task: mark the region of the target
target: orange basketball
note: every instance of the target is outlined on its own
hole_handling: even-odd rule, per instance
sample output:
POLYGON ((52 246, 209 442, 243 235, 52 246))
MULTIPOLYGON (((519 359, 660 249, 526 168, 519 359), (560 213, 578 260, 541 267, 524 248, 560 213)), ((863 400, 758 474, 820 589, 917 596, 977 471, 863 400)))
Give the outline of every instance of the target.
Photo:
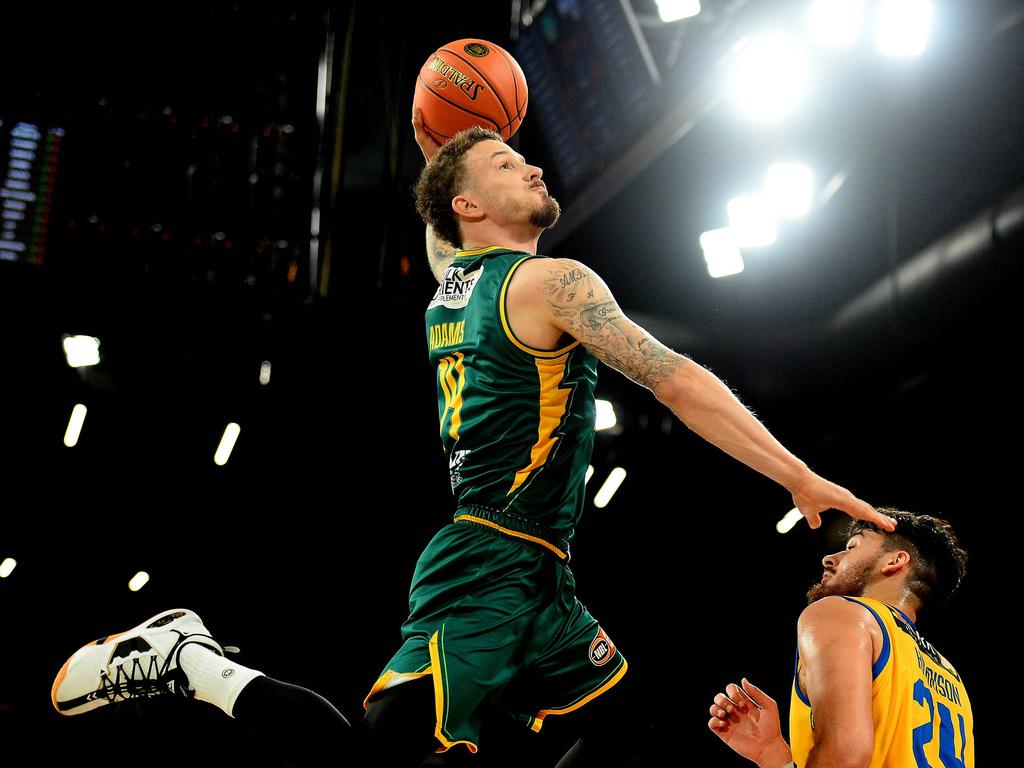
POLYGON ((517 131, 526 113, 528 94, 525 77, 519 65, 509 53, 496 44, 481 39, 460 39, 442 46, 429 56, 418 74, 413 105, 421 110, 424 126, 431 137, 442 145, 458 131, 478 125, 495 131, 507 140, 517 131))

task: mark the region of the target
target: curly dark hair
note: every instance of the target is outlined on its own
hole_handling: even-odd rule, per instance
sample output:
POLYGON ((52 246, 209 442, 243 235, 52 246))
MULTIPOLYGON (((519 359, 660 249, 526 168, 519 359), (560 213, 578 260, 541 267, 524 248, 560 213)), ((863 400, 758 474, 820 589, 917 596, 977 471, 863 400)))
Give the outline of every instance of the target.
POLYGON ((948 522, 930 515, 919 515, 896 509, 879 507, 878 511, 895 519, 897 523, 895 531, 891 533, 863 520, 852 520, 847 533, 847 538, 868 529, 884 536, 883 551, 905 550, 911 554, 911 568, 907 585, 923 605, 938 605, 946 601, 958 587, 964 575, 968 554, 961 547, 958 538, 948 522))
POLYGON ((467 151, 480 141, 489 140, 504 141, 499 133, 479 127, 472 127, 456 134, 443 145, 421 172, 414 189, 417 210, 424 223, 432 227, 440 238, 458 247, 462 248, 462 235, 458 219, 451 206, 452 199, 465 190, 467 181, 467 170, 464 158, 467 151))

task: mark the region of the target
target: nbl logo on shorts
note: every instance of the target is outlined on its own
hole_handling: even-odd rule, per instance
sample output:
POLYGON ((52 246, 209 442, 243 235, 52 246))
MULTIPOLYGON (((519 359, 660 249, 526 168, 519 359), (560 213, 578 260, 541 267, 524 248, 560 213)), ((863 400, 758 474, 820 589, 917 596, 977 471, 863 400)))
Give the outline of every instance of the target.
POLYGON ((590 646, 589 653, 590 661, 596 666, 603 666, 615 655, 615 647, 604 631, 599 627, 598 632, 590 646))

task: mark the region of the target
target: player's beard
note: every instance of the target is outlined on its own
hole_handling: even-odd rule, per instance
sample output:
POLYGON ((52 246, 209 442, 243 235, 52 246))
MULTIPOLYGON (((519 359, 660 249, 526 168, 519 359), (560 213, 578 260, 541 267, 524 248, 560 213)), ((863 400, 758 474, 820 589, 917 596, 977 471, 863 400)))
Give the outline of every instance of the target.
POLYGON ((558 219, 560 215, 560 206, 556 199, 545 193, 542 197, 543 205, 539 208, 532 209, 529 219, 530 224, 539 228, 544 229, 552 227, 558 219))
POLYGON ((807 592, 807 601, 809 605, 825 597, 835 595, 862 596, 870 583, 876 568, 878 558, 877 556, 871 560, 862 563, 855 569, 841 574, 835 573, 828 579, 827 583, 819 582, 813 585, 807 592))

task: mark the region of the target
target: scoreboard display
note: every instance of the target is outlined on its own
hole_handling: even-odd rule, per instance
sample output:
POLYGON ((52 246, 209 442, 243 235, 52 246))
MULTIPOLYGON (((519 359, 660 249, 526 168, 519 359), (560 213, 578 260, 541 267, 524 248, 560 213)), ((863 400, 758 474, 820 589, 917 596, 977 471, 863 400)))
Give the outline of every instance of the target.
POLYGON ((55 180, 58 174, 64 131, 61 127, 41 125, 25 121, 10 121, 0 115, 0 261, 13 261, 37 265, 44 264, 50 227, 55 180))

